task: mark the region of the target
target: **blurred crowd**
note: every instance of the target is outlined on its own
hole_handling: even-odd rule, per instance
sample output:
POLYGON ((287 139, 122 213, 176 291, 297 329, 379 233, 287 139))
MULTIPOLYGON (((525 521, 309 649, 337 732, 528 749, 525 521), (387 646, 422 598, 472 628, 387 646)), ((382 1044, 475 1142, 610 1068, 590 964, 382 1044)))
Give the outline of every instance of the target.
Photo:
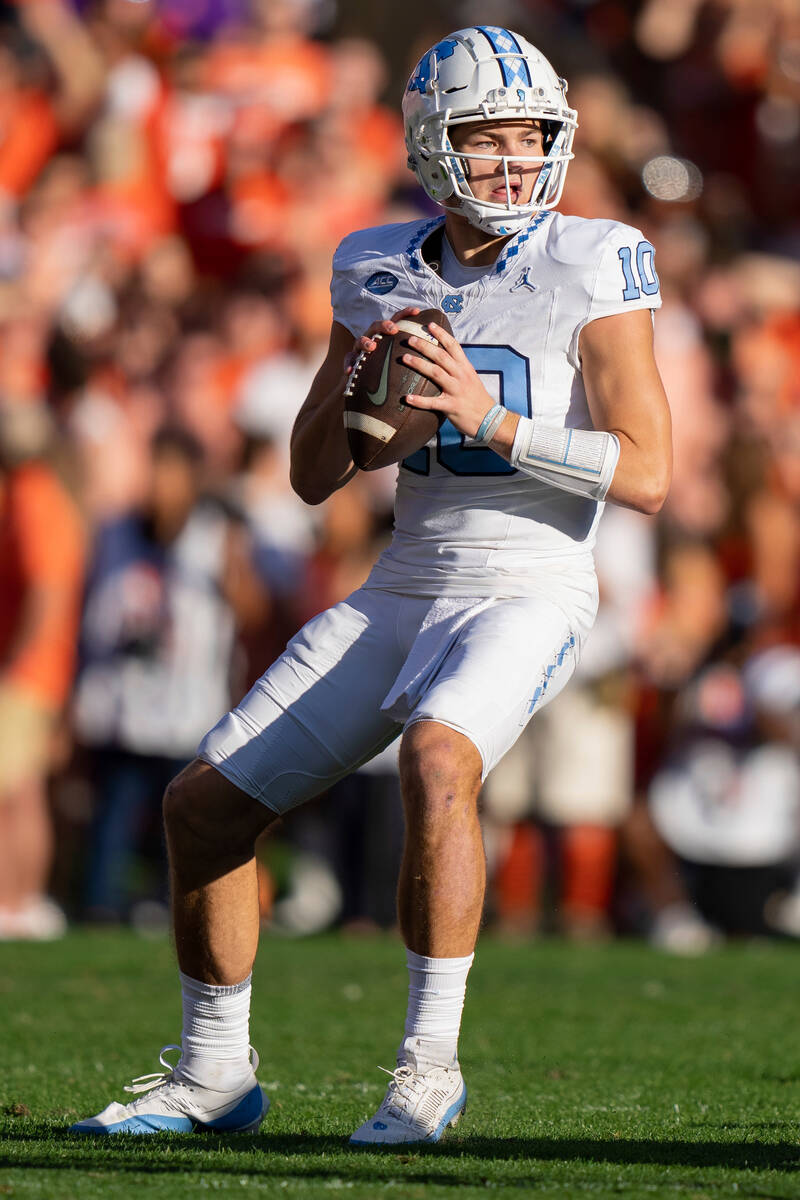
MULTIPOLYGON (((502 0, 408 2, 400 30, 389 8, 344 0, 25 0, 0 4, 0 938, 57 937, 67 919, 163 927, 168 899, 159 811, 164 783, 189 760, 202 733, 244 692, 301 623, 360 584, 391 530, 392 469, 358 477, 320 508, 306 508, 288 488, 288 432, 327 346, 331 252, 351 229, 425 215, 432 207, 406 168, 398 101, 409 70, 422 51, 450 30, 487 19, 520 30, 566 74, 580 123, 561 210, 586 217, 612 217, 641 227, 656 247, 664 304, 656 323, 656 352, 674 414, 675 478, 669 501, 657 520, 608 506, 597 549, 602 609, 576 680, 542 715, 486 785, 483 810, 491 881, 487 918, 511 937, 555 929, 577 938, 641 933, 669 951, 699 953, 727 934, 800 936, 800 10, 797 0, 502 0)), ((402 829, 395 755, 390 750, 327 797, 287 819, 259 853, 263 916, 275 929, 302 934, 331 925, 390 927, 402 829)))

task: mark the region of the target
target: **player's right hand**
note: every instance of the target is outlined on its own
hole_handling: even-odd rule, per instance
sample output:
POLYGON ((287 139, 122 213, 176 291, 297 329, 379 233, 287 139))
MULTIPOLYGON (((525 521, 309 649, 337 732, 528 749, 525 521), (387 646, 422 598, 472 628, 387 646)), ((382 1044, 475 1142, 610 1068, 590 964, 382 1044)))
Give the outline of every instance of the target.
POLYGON ((395 322, 406 316, 417 314, 422 310, 418 307, 408 306, 395 313, 389 318, 373 322, 364 333, 354 341, 353 348, 345 358, 344 363, 345 374, 349 376, 359 355, 363 352, 373 352, 376 347, 375 334, 386 334, 391 336, 398 332, 395 322))

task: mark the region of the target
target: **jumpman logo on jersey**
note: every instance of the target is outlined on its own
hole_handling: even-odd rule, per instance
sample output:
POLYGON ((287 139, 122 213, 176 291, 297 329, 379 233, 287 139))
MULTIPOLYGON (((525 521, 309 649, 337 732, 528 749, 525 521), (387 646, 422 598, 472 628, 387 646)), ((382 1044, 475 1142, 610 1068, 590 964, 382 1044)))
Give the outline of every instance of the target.
POLYGON ((530 267, 525 267, 522 271, 510 290, 513 291, 524 288, 532 291, 536 291, 536 285, 531 282, 529 278, 530 267))

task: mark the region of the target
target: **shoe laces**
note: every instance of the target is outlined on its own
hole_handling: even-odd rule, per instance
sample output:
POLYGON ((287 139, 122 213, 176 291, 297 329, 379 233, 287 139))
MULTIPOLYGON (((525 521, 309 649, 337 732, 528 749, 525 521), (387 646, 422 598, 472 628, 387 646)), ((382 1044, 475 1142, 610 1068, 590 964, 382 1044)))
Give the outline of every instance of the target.
POLYGON ((391 1070, 383 1067, 379 1065, 378 1069, 391 1077, 394 1085, 399 1086, 412 1083, 419 1075, 409 1065, 402 1064, 391 1070))
POLYGON ((437 1066, 426 1072, 421 1072, 406 1064, 401 1064, 392 1071, 382 1068, 378 1068, 392 1077, 380 1111, 408 1126, 422 1131, 432 1129, 441 1115, 442 1105, 456 1093, 451 1093, 450 1067, 437 1066))
POLYGON ((126 1092, 136 1094, 146 1092, 158 1087, 170 1080, 173 1076, 177 1064, 173 1064, 164 1056, 168 1051, 177 1050, 180 1054, 181 1046, 174 1044, 169 1044, 161 1048, 159 1060, 165 1071, 151 1073, 135 1078, 130 1085, 123 1086, 126 1092))
POLYGON ((407 1064, 400 1064, 393 1071, 382 1067, 378 1069, 391 1076, 391 1080, 384 1105, 389 1111, 393 1110, 399 1114, 408 1114, 415 1103, 430 1095, 438 1098, 443 1093, 441 1088, 432 1087, 430 1080, 407 1064))
MULTIPOLYGON (((176 1044, 166 1044, 159 1053, 159 1062, 165 1069, 160 1072, 149 1073, 132 1080, 131 1084, 123 1086, 126 1092, 136 1094, 147 1092, 159 1087, 169 1082, 183 1083, 183 1081, 176 1078, 175 1073, 180 1062, 173 1064, 165 1056, 167 1052, 178 1051, 179 1056, 182 1052, 182 1047, 176 1044)), ((251 1066, 254 1072, 259 1068, 259 1056, 254 1047, 249 1046, 251 1066)))

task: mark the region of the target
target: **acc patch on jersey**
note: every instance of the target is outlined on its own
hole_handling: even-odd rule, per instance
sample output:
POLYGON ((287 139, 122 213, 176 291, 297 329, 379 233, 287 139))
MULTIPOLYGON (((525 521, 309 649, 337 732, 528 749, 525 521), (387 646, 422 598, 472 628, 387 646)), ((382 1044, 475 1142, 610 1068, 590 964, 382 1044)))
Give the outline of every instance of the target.
POLYGON ((383 271, 372 274, 364 285, 366 290, 374 294, 381 295, 385 295, 394 289, 397 285, 399 281, 398 277, 390 272, 383 271))

